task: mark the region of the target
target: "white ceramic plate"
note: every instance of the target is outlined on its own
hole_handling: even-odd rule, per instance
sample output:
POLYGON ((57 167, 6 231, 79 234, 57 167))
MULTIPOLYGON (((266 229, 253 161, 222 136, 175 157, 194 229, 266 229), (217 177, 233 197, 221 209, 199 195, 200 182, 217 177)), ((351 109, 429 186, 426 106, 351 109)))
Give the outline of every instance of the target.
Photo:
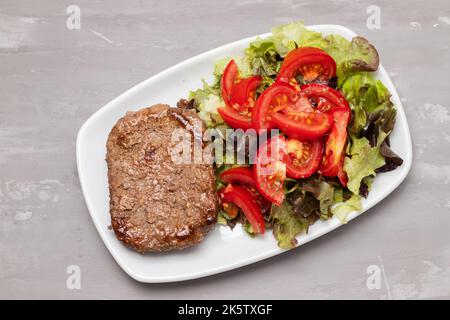
MULTIPOLYGON (((189 90, 201 87, 201 79, 212 79, 213 63, 218 59, 226 56, 242 54, 244 49, 255 37, 251 37, 216 48, 180 63, 148 79, 132 88, 104 106, 89 118, 79 131, 76 145, 78 170, 82 189, 90 214, 97 229, 106 246, 122 269, 136 280, 149 283, 178 281, 202 277, 226 271, 259 261, 284 252, 277 245, 271 232, 267 232, 264 236, 251 239, 237 226, 233 231, 223 226, 217 226, 200 245, 186 250, 168 253, 141 255, 125 247, 108 228, 110 224, 108 183, 107 178, 107 166, 105 161, 107 136, 117 120, 129 110, 135 110, 158 103, 165 103, 175 106, 180 97, 187 97, 189 90)), ((396 89, 381 63, 376 75, 387 87, 392 94, 392 99, 398 111, 396 127, 390 138, 393 148, 404 160, 404 164, 394 171, 378 175, 368 198, 363 201, 363 211, 367 210, 384 199, 389 194, 403 181, 410 169, 412 162, 412 152, 410 135, 404 111, 396 89)), ((324 222, 318 221, 310 229, 309 233, 298 236, 299 246, 333 230, 341 225, 337 218, 324 222)), ((316 25, 308 28, 327 34, 334 33, 350 39, 356 35, 353 31, 338 25, 316 25)), ((349 221, 362 213, 355 213, 349 215, 349 221)))

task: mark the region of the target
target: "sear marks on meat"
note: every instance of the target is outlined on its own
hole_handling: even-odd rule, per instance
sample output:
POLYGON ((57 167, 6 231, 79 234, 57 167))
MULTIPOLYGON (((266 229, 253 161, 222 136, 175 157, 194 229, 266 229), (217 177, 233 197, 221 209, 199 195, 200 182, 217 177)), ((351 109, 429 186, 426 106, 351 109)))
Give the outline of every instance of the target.
POLYGON ((134 112, 129 112, 116 123, 108 137, 107 148, 108 180, 109 178, 111 224, 118 239, 139 252, 164 251, 175 249, 182 249, 199 243, 214 226, 217 218, 217 200, 215 190, 215 179, 212 165, 202 164, 175 164, 171 157, 171 143, 172 132, 178 128, 185 130, 194 140, 191 128, 193 120, 199 120, 195 111, 185 108, 171 108, 167 105, 160 104, 134 112))

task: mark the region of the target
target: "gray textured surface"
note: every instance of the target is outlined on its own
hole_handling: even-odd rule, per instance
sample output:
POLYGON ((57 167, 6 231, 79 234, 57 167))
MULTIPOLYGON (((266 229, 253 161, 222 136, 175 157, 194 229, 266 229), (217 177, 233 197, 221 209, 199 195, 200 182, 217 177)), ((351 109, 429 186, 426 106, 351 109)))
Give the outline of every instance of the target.
POLYGON ((318 298, 450 298, 450 96, 448 83, 450 68, 450 5, 448 1, 375 1, 381 8, 381 30, 366 29, 367 7, 373 1, 266 1, 258 0, 236 1, 62 1, 33 1, 0 0, 0 298, 318 298), (204 51, 240 38, 268 31, 272 25, 303 18, 307 24, 334 23, 347 26, 374 42, 404 102, 413 140, 415 160, 410 174, 403 184, 383 202, 350 224, 299 249, 244 268, 203 279, 174 284, 146 285, 135 282, 118 267, 104 246, 91 221, 80 190, 75 161, 75 141, 77 130, 87 118, 101 106, 133 85, 170 66, 204 51), (66 7, 73 3, 79 5, 82 13, 81 30, 66 29, 66 7), (67 290, 67 265, 79 265, 82 272, 82 290, 67 290), (383 268, 381 290, 368 290, 366 268, 373 264, 383 268))

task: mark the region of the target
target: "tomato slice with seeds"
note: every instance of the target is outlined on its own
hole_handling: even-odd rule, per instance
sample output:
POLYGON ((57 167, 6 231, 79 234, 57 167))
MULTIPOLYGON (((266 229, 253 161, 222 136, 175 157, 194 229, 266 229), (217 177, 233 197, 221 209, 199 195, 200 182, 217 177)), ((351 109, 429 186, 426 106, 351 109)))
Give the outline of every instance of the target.
POLYGON ((270 129, 274 127, 270 121, 272 114, 285 109, 293 105, 295 98, 296 100, 297 89, 289 84, 281 83, 274 83, 259 96, 255 105, 252 116, 253 127, 258 130, 261 129, 270 129))
POLYGON ((256 88, 263 79, 259 76, 254 76, 243 79, 240 78, 237 65, 234 60, 231 60, 226 67, 221 78, 221 94, 226 106, 224 107, 218 108, 218 112, 229 126, 236 129, 247 129, 251 127, 251 115, 253 107, 255 103, 255 92, 256 88))
POLYGON ((256 181, 254 177, 254 171, 249 167, 234 167, 221 172, 219 176, 222 181, 228 184, 232 183, 235 184, 243 184, 255 197, 260 207, 263 214, 269 212, 270 207, 271 203, 265 198, 260 194, 256 188, 256 181))
POLYGON ((286 168, 287 176, 296 179, 307 178, 316 172, 322 158, 322 154, 323 144, 321 139, 312 141, 302 141, 289 138, 286 142, 287 147, 286 168))
POLYGON ((271 118, 272 124, 276 127, 280 129, 283 133, 292 138, 295 138, 301 140, 313 140, 322 137, 330 128, 332 124, 332 120, 329 114, 317 112, 290 112, 285 114, 279 113, 273 114, 271 118))
POLYGON ((345 151, 342 155, 341 160, 341 162, 339 163, 337 176, 341 184, 345 187, 346 187, 348 182, 348 178, 347 174, 344 169, 345 153, 345 151))
POLYGON ((258 85, 261 83, 262 79, 260 76, 251 76, 251 77, 239 80, 235 84, 231 91, 231 105, 236 108, 242 108, 242 106, 248 106, 254 104, 255 91, 258 85))
MULTIPOLYGON (((347 127, 350 116, 350 109, 339 108, 332 110, 333 123, 331 131, 326 141, 324 156, 318 170, 323 175, 329 177, 333 177, 337 176, 339 172, 343 171, 343 158, 345 155, 345 149, 347 141, 347 127)), ((343 177, 341 172, 342 180, 345 181, 343 177)))
POLYGON ((336 90, 323 84, 315 83, 307 84, 301 86, 301 92, 315 105, 315 109, 322 112, 327 112, 333 109, 338 108, 348 108, 349 110, 349 105, 343 94, 336 90))
POLYGON ((244 214, 251 225, 255 234, 264 234, 265 230, 265 222, 261 212, 261 210, 253 194, 244 187, 237 185, 230 184, 223 189, 219 191, 219 196, 223 204, 232 203, 241 209, 244 214))
POLYGON ((229 184, 230 183, 243 183, 247 184, 251 186, 255 186, 256 185, 256 181, 255 181, 252 169, 248 167, 234 167, 236 168, 232 168, 222 171, 219 176, 221 181, 222 181, 229 184))
POLYGON ((296 77, 300 76, 304 82, 320 81, 325 82, 336 76, 336 64, 333 58, 324 51, 318 48, 308 47, 301 47, 291 51, 287 56, 283 62, 276 80, 289 83, 297 83, 296 77))
POLYGON ((252 122, 250 117, 242 115, 237 112, 231 108, 227 107, 219 107, 217 110, 219 114, 227 125, 228 125, 232 128, 237 129, 241 129, 246 130, 252 128, 252 122))
POLYGON ((294 101, 293 105, 286 108, 286 111, 301 112, 313 112, 314 110, 310 101, 307 95, 300 91, 300 92, 297 93, 297 97, 296 101, 294 101))
POLYGON ((284 58, 283 63, 288 63, 289 61, 297 59, 299 56, 313 54, 327 54, 325 51, 317 47, 301 47, 297 49, 292 51, 284 58))
POLYGON ((284 136, 277 136, 272 138, 265 143, 258 149, 253 168, 256 181, 256 186, 259 192, 269 201, 277 205, 281 205, 285 197, 283 186, 286 176, 286 166, 285 162, 286 158, 286 142, 284 136))
POLYGON ((232 90, 237 79, 239 74, 238 71, 238 67, 234 60, 231 60, 228 64, 224 70, 221 80, 221 90, 222 98, 227 106, 231 106, 231 96, 232 90))

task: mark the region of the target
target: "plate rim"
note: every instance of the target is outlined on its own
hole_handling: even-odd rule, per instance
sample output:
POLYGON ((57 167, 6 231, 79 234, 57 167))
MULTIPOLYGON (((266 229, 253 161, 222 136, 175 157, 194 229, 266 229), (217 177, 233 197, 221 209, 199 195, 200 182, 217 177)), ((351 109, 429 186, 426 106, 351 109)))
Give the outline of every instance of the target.
MULTIPOLYGON (((92 204, 88 200, 87 192, 85 186, 86 182, 80 173, 80 168, 82 168, 82 143, 84 139, 85 132, 89 126, 94 121, 108 110, 110 105, 118 103, 133 93, 130 92, 137 90, 150 84, 158 78, 169 74, 174 71, 183 64, 189 64, 201 59, 217 51, 220 51, 241 42, 248 42, 258 37, 267 37, 272 33, 265 33, 254 36, 243 38, 206 51, 171 66, 144 80, 136 84, 105 104, 91 115, 88 118, 82 125, 78 131, 76 138, 76 155, 77 171, 83 196, 91 218, 104 244, 122 270, 132 278, 137 281, 145 283, 166 283, 184 281, 205 277, 235 269, 261 261, 282 253, 292 250, 275 247, 255 256, 250 256, 249 258, 205 270, 178 275, 158 277, 150 277, 133 272, 121 256, 109 242, 101 230, 103 227, 92 212, 93 212, 92 204)), ((365 207, 359 212, 352 212, 348 217, 348 222, 370 209, 382 201, 396 189, 405 180, 411 169, 413 160, 411 136, 407 119, 406 114, 396 88, 381 61, 379 65, 379 70, 387 75, 385 84, 395 89, 391 94, 395 97, 398 102, 396 105, 397 112, 404 120, 404 132, 407 139, 405 142, 407 155, 405 159, 410 161, 404 161, 401 174, 393 183, 383 190, 378 200, 373 202, 365 207)), ((307 28, 320 28, 337 30, 339 29, 349 34, 353 37, 357 35, 354 31, 345 26, 334 24, 307 25, 307 28)), ((315 235, 306 241, 301 243, 293 249, 295 249, 332 231, 343 224, 339 222, 334 222, 326 227, 327 230, 315 235)))

